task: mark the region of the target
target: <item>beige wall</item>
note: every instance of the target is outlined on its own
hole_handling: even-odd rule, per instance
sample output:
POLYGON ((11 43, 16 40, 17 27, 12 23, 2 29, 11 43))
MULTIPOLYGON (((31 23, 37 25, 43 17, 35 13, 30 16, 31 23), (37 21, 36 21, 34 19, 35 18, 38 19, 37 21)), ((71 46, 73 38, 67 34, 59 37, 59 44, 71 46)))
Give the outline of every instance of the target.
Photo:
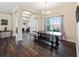
POLYGON ((43 15, 39 15, 39 22, 38 31, 44 31, 44 16, 43 15))
MULTIPOLYGON (((76 20, 75 13, 76 7, 76 3, 70 3, 68 4, 62 5, 58 7, 51 10, 51 14, 48 16, 58 16, 63 15, 64 16, 63 19, 63 23, 65 34, 66 32, 67 40, 66 38, 67 41, 76 42, 76 20)), ((44 17, 42 17, 44 16, 40 17, 40 29, 38 30, 44 30, 44 17)))
POLYGON ((0 13, 0 30, 4 30, 4 28, 6 26, 7 28, 8 30, 12 30, 12 15, 10 14, 4 13, 0 13), (8 20, 8 25, 6 25, 4 26, 4 24, 2 27, 1 23, 1 19, 5 19, 8 20))
POLYGON ((16 18, 17 16, 15 12, 12 14, 13 21, 12 19, 13 23, 13 27, 12 25, 13 31, 13 36, 17 35, 16 34, 16 18))

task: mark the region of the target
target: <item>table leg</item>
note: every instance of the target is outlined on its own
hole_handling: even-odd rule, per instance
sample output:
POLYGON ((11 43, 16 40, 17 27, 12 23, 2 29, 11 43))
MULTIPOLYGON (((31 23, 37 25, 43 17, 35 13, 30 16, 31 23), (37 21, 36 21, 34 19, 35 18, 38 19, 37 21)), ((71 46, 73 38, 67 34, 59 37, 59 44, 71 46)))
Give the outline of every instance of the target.
POLYGON ((53 37, 51 35, 50 37, 51 47, 54 47, 53 37))
POLYGON ((58 48, 59 46, 59 37, 57 36, 55 36, 56 41, 55 42, 55 48, 58 48))
POLYGON ((59 40, 58 36, 53 36, 51 43, 51 47, 56 48, 58 48, 59 44, 59 42, 58 44, 59 40))

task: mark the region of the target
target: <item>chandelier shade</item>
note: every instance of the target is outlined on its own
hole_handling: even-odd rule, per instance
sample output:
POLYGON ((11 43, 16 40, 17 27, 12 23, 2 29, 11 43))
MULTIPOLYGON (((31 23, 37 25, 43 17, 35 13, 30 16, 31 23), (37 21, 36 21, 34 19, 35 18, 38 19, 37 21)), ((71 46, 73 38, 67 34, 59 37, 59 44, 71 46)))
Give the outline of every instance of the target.
POLYGON ((47 15, 50 14, 50 11, 46 9, 48 8, 47 3, 48 2, 45 2, 45 10, 43 10, 41 14, 47 15))
POLYGON ((50 14, 50 11, 42 11, 42 14, 46 14, 46 15, 50 14))

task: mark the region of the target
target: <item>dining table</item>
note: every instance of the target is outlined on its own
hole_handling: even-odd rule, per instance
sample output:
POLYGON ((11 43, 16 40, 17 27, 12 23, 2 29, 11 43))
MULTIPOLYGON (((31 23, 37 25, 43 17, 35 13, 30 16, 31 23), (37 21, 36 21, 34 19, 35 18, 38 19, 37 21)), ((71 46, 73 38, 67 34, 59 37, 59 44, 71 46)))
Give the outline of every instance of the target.
POLYGON ((37 36, 38 40, 43 40, 47 41, 51 43, 51 47, 56 48, 60 47, 59 46, 59 40, 63 34, 60 32, 51 32, 39 31, 34 31, 32 32, 37 33, 37 36))

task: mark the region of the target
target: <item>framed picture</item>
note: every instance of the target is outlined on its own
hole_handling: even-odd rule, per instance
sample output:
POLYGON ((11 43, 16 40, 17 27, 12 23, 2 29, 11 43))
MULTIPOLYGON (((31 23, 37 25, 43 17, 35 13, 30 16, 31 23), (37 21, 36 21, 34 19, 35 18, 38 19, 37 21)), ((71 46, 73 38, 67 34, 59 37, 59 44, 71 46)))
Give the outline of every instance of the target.
POLYGON ((4 19, 1 19, 1 25, 8 25, 8 20, 4 19))

